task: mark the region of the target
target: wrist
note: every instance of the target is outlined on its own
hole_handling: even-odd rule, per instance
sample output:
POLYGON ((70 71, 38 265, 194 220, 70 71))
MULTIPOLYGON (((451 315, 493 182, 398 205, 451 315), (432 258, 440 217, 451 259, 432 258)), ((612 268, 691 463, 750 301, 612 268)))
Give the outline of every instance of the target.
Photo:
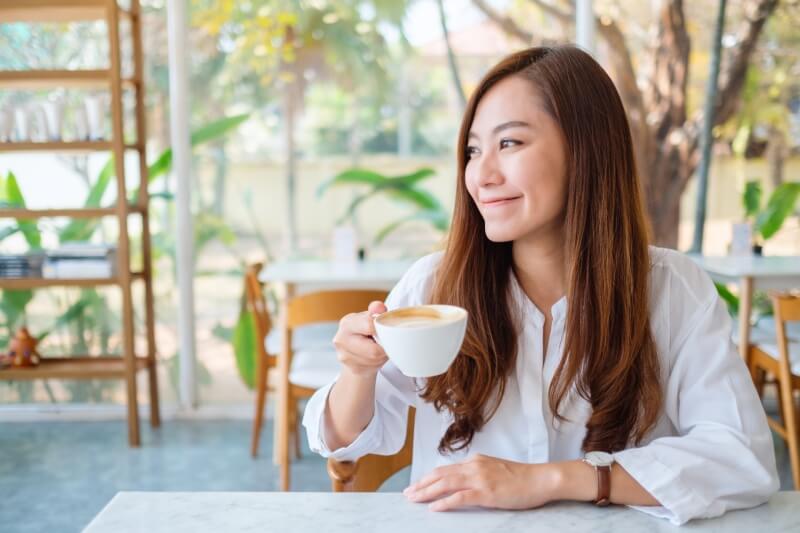
POLYGON ((554 469, 553 474, 554 500, 594 501, 597 496, 597 474, 593 467, 580 460, 575 460, 555 463, 550 463, 554 469))
POLYGON ((380 369, 370 370, 361 368, 355 369, 346 365, 342 365, 340 375, 340 380, 343 379, 351 383, 364 384, 374 384, 380 369))

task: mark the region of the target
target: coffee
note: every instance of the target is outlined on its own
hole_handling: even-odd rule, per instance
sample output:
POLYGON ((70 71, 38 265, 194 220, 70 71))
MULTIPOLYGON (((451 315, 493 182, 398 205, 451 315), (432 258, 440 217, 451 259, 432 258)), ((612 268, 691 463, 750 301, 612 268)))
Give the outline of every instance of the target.
POLYGON ((395 310, 388 313, 378 319, 381 324, 392 327, 414 328, 421 327, 430 327, 440 325, 460 319, 460 314, 454 313, 447 314, 429 307, 414 307, 395 310))
POLYGON ((426 305, 396 309, 376 316, 374 322, 376 332, 375 339, 381 345, 388 356, 402 373, 410 377, 429 377, 444 373, 458 354, 466 329, 468 314, 464 308, 447 305, 426 305))

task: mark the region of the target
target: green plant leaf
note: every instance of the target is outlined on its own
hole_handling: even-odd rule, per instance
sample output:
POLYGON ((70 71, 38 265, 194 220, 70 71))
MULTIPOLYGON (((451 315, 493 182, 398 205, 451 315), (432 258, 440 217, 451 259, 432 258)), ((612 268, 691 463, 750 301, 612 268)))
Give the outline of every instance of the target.
POLYGON ((418 220, 430 222, 436 229, 443 232, 447 231, 449 224, 449 220, 443 211, 431 210, 427 210, 418 212, 388 224, 379 230, 374 240, 374 245, 379 245, 385 238, 399 227, 408 222, 418 220))
POLYGON ((3 290, 0 299, 0 309, 5 317, 7 326, 11 329, 17 322, 20 316, 24 315, 26 307, 33 298, 33 290, 3 290))
POLYGON ((388 182, 391 178, 370 170, 354 168, 343 171, 332 178, 324 182, 317 188, 316 195, 318 197, 322 196, 327 189, 334 186, 358 184, 369 185, 375 187, 382 185, 388 182))
POLYGON ((735 295, 723 284, 717 283, 715 281, 715 286, 720 296, 726 303, 730 314, 734 315, 738 315, 739 307, 739 298, 735 295))
POLYGON ((749 218, 756 216, 760 208, 762 193, 762 188, 760 182, 754 180, 746 182, 743 198, 743 203, 745 210, 745 216, 749 218))
MULTIPOLYGON (((41 235, 36 221, 25 219, 18 219, 17 224, 30 248, 36 250, 41 249, 41 235)), ((15 175, 9 171, 5 185, 6 197, 9 205, 19 208, 26 208, 25 200, 19 187, 15 175)))
POLYGON ((387 191, 391 197, 404 202, 409 203, 423 210, 442 210, 442 207, 438 200, 430 193, 422 189, 399 187, 387 191))
POLYGON ((798 198, 800 195, 800 182, 789 182, 782 184, 774 190, 764 210, 757 216, 755 224, 755 231, 761 234, 764 240, 768 239, 778 232, 789 214, 793 211, 798 198))
POLYGON ((423 180, 435 175, 435 170, 426 167, 409 174, 391 177, 383 175, 377 172, 369 170, 357 168, 348 169, 338 174, 332 178, 324 182, 317 188, 316 194, 318 198, 329 188, 333 186, 352 185, 360 184, 372 186, 374 188, 394 188, 411 187, 423 180))
MULTIPOLYGON (((83 207, 90 208, 99 207, 110 183, 115 174, 114 159, 112 155, 103 167, 98 175, 98 177, 90 189, 89 193, 83 207)), ((88 240, 94 232, 99 222, 95 219, 73 219, 64 229, 59 232, 59 242, 84 241, 88 240)))
POLYGON ((20 230, 19 226, 15 225, 10 227, 4 228, 0 231, 0 241, 1 241, 10 236, 16 233, 20 230))
POLYGON ((64 314, 60 315, 54 324, 48 329, 38 335, 38 340, 41 341, 49 335, 55 330, 68 324, 78 319, 92 302, 86 298, 81 298, 68 308, 68 309, 64 314))
MULTIPOLYGON (((210 123, 192 132, 190 140, 191 147, 195 147, 199 145, 223 136, 236 128, 249 118, 250 114, 241 114, 220 119, 210 123)), ((172 162, 172 149, 168 147, 157 159, 153 164, 148 167, 149 180, 151 181, 167 173, 171 170, 172 162)), ((138 196, 134 194, 134 199, 138 196)))
POLYGON ((237 369, 242 380, 247 387, 251 389, 255 387, 256 359, 258 356, 258 352, 255 345, 256 339, 256 333, 255 318, 252 312, 245 309, 241 309, 233 334, 233 346, 237 369))
MULTIPOLYGON (((218 120, 200 128, 191 134, 191 146, 193 147, 222 136, 238 126, 249 118, 250 114, 240 114, 218 120)), ((103 197, 116 172, 113 155, 105 164, 89 192, 84 207, 99 207, 103 197)), ((97 228, 99 221, 95 219, 81 219, 70 222, 59 234, 60 242, 88 240, 97 228)), ((172 164, 172 152, 171 148, 164 151, 148 169, 148 182, 152 183, 157 178, 169 172, 172 164)), ((137 187, 132 190, 130 201, 135 202, 139 195, 139 188, 137 187)))

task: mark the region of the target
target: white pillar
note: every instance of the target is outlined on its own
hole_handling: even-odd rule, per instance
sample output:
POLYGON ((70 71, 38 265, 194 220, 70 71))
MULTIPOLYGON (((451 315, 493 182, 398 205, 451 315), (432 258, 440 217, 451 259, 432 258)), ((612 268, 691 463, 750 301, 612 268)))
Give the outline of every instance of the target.
POLYGON ((592 6, 592 0, 576 0, 576 44, 583 49, 591 54, 595 55, 595 17, 592 6))
POLYGON ((173 175, 177 181, 176 196, 177 273, 179 300, 178 315, 179 353, 179 391, 181 408, 192 409, 197 406, 196 378, 194 306, 193 223, 191 211, 191 153, 189 119, 189 100, 190 88, 188 76, 188 64, 187 20, 186 0, 167 0, 170 102, 170 136, 173 155, 173 175))

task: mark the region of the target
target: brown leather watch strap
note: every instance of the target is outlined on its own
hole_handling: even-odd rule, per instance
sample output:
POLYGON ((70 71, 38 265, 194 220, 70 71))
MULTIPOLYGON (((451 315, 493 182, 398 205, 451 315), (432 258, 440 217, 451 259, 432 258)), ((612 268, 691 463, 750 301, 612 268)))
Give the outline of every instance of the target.
POLYGON ((598 506, 607 506, 610 502, 610 488, 611 466, 596 466, 595 469, 597 476, 597 497, 594 503, 598 506))

